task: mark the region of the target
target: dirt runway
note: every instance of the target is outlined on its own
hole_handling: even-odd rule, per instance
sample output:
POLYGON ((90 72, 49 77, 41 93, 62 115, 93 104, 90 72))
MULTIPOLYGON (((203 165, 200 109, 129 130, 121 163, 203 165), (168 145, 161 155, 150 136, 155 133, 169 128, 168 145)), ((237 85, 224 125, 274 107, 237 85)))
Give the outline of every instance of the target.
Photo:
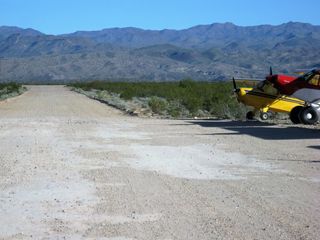
POLYGON ((256 122, 219 121, 207 120, 165 120, 131 117, 103 104, 71 91, 62 86, 29 86, 27 92, 18 97, 0 102, 0 239, 108 239, 117 240, 140 239, 150 240, 189 239, 209 240, 218 239, 320 239, 320 130, 290 125, 274 125, 256 122))

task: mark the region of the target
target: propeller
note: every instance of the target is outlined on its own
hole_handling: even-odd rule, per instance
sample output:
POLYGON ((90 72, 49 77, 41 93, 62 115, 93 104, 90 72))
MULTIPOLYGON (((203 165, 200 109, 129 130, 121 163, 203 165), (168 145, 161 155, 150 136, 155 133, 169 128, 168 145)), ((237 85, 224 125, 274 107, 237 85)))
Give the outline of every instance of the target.
POLYGON ((270 68, 270 75, 273 75, 273 71, 271 65, 270 68))
POLYGON ((237 88, 235 79, 233 76, 233 80, 232 78, 233 82, 234 92, 239 92, 240 89, 237 88))

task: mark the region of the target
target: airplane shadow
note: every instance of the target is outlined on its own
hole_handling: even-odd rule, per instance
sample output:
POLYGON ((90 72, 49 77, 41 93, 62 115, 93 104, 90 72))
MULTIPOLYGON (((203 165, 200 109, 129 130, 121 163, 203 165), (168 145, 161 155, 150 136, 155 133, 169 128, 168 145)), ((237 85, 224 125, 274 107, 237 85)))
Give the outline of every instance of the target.
MULTIPOLYGON (((311 139, 315 139, 320 140, 320 129, 310 129, 297 126, 281 126, 274 124, 267 123, 256 121, 236 121, 214 120, 191 120, 186 122, 190 124, 196 124, 208 128, 212 127, 216 128, 220 128, 232 131, 228 133, 223 132, 219 133, 213 133, 208 135, 233 135, 244 134, 263 139, 268 140, 288 140, 311 139)), ((319 146, 310 146, 315 148, 319 149, 319 146)))
POLYGON ((308 146, 308 148, 310 148, 320 150, 320 145, 316 146, 308 146))

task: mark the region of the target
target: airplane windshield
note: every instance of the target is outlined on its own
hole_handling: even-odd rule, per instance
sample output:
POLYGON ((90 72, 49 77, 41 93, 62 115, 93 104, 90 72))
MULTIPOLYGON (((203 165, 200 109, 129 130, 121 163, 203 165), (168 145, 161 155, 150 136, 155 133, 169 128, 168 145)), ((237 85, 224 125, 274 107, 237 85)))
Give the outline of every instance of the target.
POLYGON ((257 85, 257 89, 258 89, 265 93, 269 94, 274 95, 278 94, 278 90, 272 86, 274 85, 269 82, 265 80, 260 82, 257 85))
POLYGON ((300 77, 299 78, 299 79, 307 81, 307 80, 315 73, 311 71, 311 72, 306 73, 300 77))
POLYGON ((313 76, 309 78, 308 83, 309 81, 309 84, 317 86, 320 84, 320 75, 318 74, 317 74, 313 75, 313 76))
POLYGON ((265 84, 265 81, 261 81, 257 84, 257 88, 261 90, 262 90, 265 84))

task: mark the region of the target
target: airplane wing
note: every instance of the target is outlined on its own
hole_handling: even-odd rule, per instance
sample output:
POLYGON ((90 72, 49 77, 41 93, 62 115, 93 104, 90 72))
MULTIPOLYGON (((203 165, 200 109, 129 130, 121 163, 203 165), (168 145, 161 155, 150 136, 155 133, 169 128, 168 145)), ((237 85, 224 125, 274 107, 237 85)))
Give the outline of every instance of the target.
POLYGON ((320 98, 320 90, 316 89, 312 89, 302 88, 293 93, 293 97, 301 99, 309 103, 312 103, 319 100, 320 98))

